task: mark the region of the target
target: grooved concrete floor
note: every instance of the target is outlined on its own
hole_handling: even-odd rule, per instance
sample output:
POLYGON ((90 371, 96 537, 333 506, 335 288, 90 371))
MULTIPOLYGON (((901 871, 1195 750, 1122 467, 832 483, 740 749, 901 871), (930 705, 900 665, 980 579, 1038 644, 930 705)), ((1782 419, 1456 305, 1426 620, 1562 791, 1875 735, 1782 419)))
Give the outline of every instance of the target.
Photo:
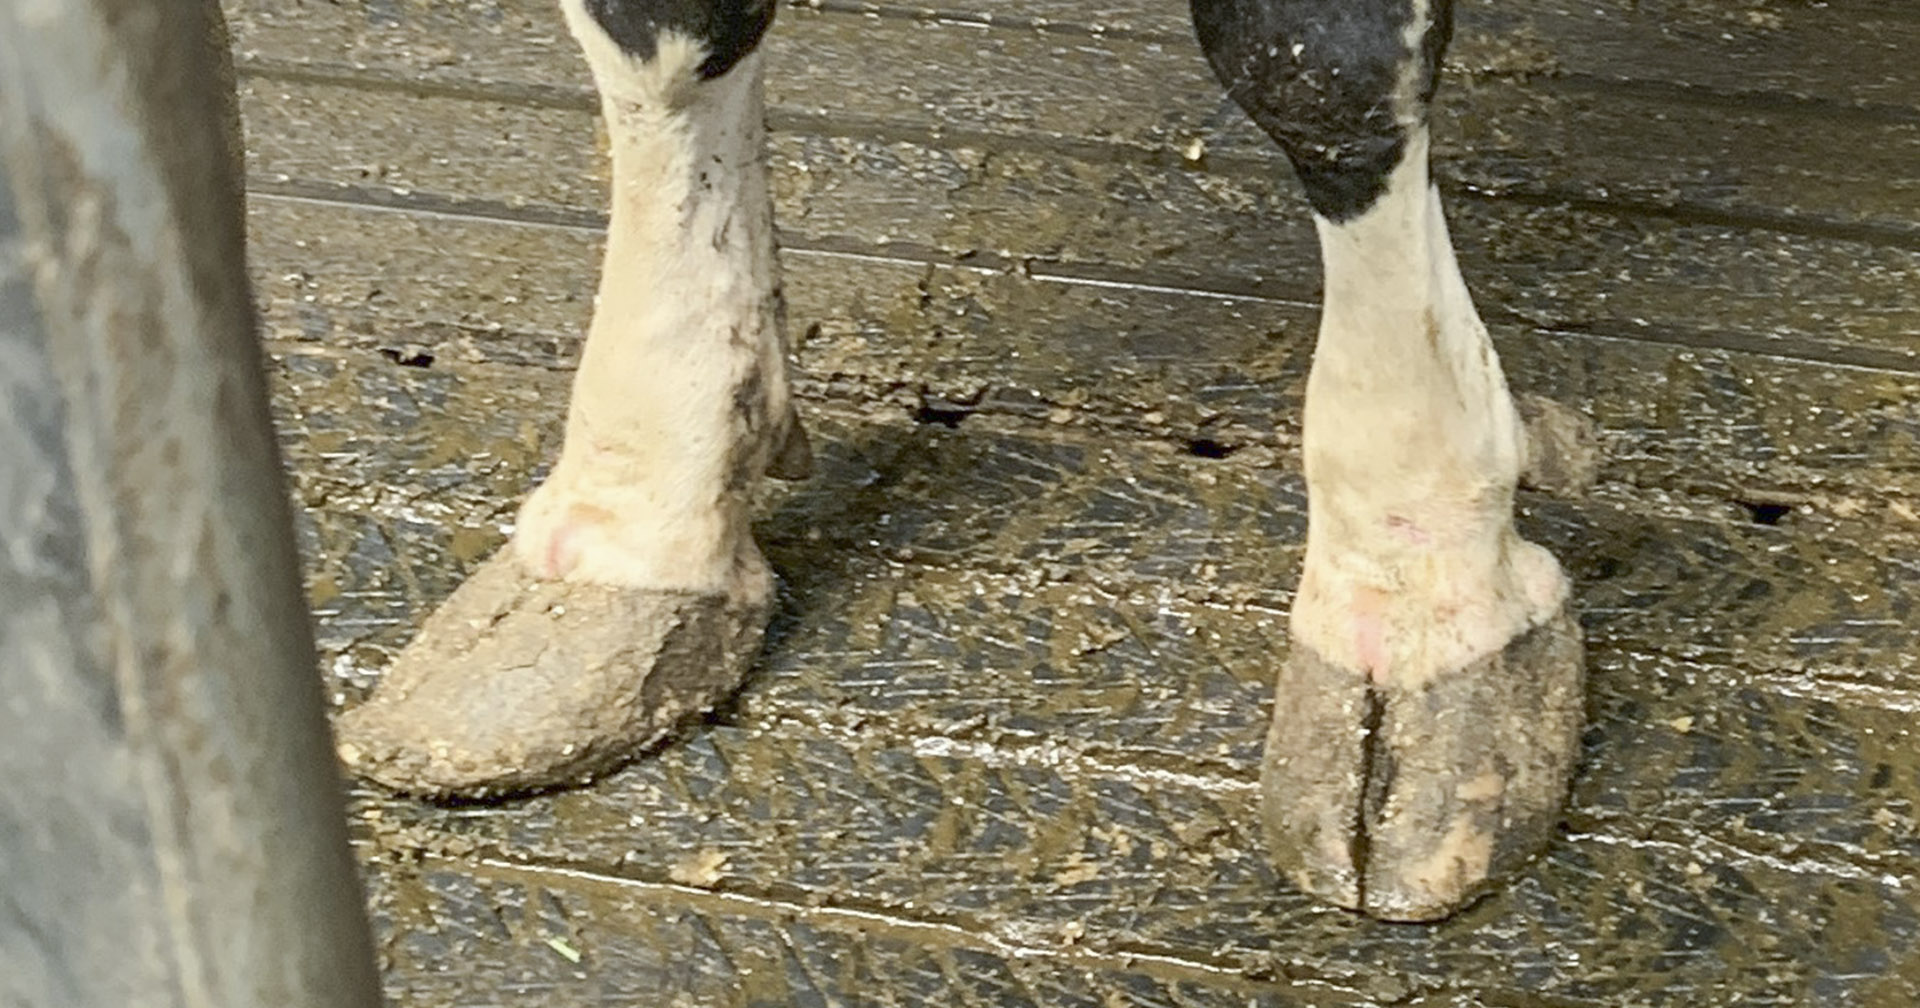
MULTIPOLYGON (((1437 129, 1457 245, 1515 387, 1579 405, 1601 424, 1608 456, 1599 488, 1584 500, 1524 496, 1524 531, 1553 547, 1577 579, 1592 663, 1591 726, 1564 835, 1518 884, 1439 927, 1384 926, 1313 905, 1274 878, 1258 856, 1252 781, 1304 525, 1295 441, 1319 278, 1310 222, 1283 159, 1220 96, 1189 37, 1184 6, 1108 0, 954 0, 904 5, 825 1, 782 9, 768 45, 771 146, 803 406, 823 462, 810 482, 771 490, 759 532, 786 586, 764 665, 735 704, 670 747, 588 790, 495 806, 437 808, 356 792, 353 812, 395 1005, 1819 1005, 1906 1006, 1920 994, 1920 167, 1920 9, 1902 0, 1479 0, 1465 4, 1437 129)), ((340 702, 362 693, 421 616, 500 541, 520 495, 549 460, 595 278, 604 176, 585 71, 548 0, 226 0, 242 76, 256 270, 323 647, 340 702)))

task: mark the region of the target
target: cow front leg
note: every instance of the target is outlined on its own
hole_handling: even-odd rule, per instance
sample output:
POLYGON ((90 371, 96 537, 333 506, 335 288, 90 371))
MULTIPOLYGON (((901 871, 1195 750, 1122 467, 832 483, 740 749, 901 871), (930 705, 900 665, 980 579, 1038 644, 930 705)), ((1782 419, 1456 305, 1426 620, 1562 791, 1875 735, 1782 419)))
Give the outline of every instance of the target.
POLYGON ((1528 454, 1527 437, 1486 332, 1457 267, 1428 163, 1427 111, 1450 24, 1448 0, 1192 0, 1196 27, 1209 61, 1236 101, 1285 148, 1314 208, 1325 277, 1323 315, 1304 407, 1304 458, 1309 500, 1309 538, 1263 764, 1263 815, 1272 858, 1287 875, 1322 898, 1387 919, 1434 919, 1451 913, 1545 845, 1559 817, 1581 732, 1583 661, 1566 579, 1551 554, 1517 536, 1512 521, 1514 489, 1528 454))
POLYGON ((352 770, 398 790, 432 796, 477 796, 551 787, 583 780, 662 738, 682 716, 705 709, 736 687, 759 650, 772 592, 772 575, 749 534, 750 497, 769 465, 797 468, 805 446, 789 403, 763 139, 760 59, 752 50, 772 15, 771 6, 725 1, 563 0, 562 7, 597 81, 612 148, 611 214, 597 302, 569 407, 564 446, 551 474, 524 502, 511 541, 433 613, 367 702, 342 717, 340 752, 352 770))

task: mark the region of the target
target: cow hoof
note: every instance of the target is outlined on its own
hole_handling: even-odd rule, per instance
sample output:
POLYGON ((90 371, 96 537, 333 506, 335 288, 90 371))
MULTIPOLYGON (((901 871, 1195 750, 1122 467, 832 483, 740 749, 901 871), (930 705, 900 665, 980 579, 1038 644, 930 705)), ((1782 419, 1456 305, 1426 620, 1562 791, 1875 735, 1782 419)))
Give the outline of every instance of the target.
POLYGON ((1514 399, 1526 434, 1527 450, 1525 464, 1519 480, 1522 486, 1563 498, 1583 498, 1597 481, 1603 458, 1596 425, 1587 415, 1572 407, 1546 397, 1532 394, 1521 394, 1514 399))
POLYGON ((1262 814, 1270 855, 1281 872, 1318 898, 1386 920, 1430 922, 1455 913, 1539 852, 1555 832, 1575 764, 1583 722, 1583 656, 1579 626, 1567 607, 1522 633, 1499 652, 1412 686, 1371 682, 1367 675, 1336 667, 1305 646, 1295 644, 1281 670, 1262 770, 1262 814))
POLYGON ((614 767, 664 738, 683 717, 706 711, 738 686, 759 651, 769 613, 767 603, 741 603, 716 595, 636 589, 538 579, 505 549, 483 565, 432 614, 366 702, 340 717, 338 753, 351 772, 399 792, 439 799, 494 797, 580 783, 614 767))

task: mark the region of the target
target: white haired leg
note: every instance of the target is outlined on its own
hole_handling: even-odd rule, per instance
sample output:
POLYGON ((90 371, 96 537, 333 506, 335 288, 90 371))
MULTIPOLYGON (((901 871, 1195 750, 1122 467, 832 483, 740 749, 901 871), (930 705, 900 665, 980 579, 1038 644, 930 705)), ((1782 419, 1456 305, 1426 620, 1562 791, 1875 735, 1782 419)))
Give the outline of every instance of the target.
POLYGON ((1304 434, 1310 517, 1305 566, 1292 614, 1292 649, 1280 676, 1262 783, 1268 834, 1278 863, 1307 889, 1383 918, 1428 919, 1450 913, 1542 846, 1558 818, 1582 726, 1582 659, 1578 629, 1568 612, 1568 583, 1550 553, 1520 538, 1512 525, 1513 493, 1528 452, 1527 438, 1491 345, 1455 263, 1437 193, 1428 179, 1425 129, 1414 132, 1384 194, 1367 212, 1341 223, 1319 219, 1326 276, 1325 312, 1307 394, 1304 434))
POLYGON ((736 687, 760 647, 773 580, 748 530, 751 495, 770 463, 794 470, 805 453, 789 399, 762 131, 760 60, 750 49, 758 28, 725 21, 742 10, 716 1, 707 41, 658 24, 616 0, 565 0, 562 6, 595 74, 612 143, 612 206, 598 299, 568 412, 564 449, 551 474, 523 505, 513 539, 431 616, 368 701, 342 718, 340 752, 352 770, 399 790, 435 796, 474 796, 552 787, 584 779, 655 743, 685 715, 705 709, 736 687))

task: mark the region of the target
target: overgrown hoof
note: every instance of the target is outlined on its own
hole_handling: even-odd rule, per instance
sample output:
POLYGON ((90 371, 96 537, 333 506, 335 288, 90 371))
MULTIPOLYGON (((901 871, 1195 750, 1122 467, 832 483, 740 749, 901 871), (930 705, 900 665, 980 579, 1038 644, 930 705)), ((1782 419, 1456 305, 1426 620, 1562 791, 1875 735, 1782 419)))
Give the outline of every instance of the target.
POLYGON ((664 738, 683 717, 705 711, 739 686, 760 648, 770 608, 765 603, 741 605, 717 595, 645 590, 537 579, 504 549, 478 569, 426 622, 367 700, 338 720, 339 754, 351 772, 397 791, 432 798, 475 798, 527 792, 580 783, 621 763, 664 738))
POLYGON ((1365 674, 1333 666, 1305 647, 1296 644, 1282 668, 1262 770, 1262 800, 1266 842, 1275 865, 1304 889, 1325 900, 1386 920, 1429 921, 1452 915, 1542 850, 1555 832, 1576 761, 1583 721, 1584 666, 1580 630, 1566 607, 1514 640, 1503 651, 1414 685, 1373 683, 1365 674))

